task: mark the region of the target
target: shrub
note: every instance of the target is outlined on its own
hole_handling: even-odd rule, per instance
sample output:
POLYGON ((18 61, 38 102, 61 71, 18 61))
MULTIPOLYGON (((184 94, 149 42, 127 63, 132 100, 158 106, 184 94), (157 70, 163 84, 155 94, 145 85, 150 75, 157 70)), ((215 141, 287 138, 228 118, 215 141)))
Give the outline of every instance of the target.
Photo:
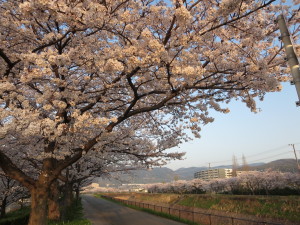
POLYGON ((13 212, 7 214, 4 218, 0 219, 0 225, 27 225, 29 220, 30 211, 31 210, 27 207, 20 209, 13 212))

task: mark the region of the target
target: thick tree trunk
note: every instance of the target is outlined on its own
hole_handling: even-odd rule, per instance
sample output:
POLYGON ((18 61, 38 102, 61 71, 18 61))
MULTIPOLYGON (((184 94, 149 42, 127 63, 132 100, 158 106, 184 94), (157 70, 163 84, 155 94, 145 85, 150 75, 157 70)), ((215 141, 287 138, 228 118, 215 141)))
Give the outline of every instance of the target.
POLYGON ((28 225, 47 225, 47 202, 49 194, 49 190, 46 185, 44 186, 38 186, 38 187, 31 190, 31 211, 28 225))
POLYGON ((65 220, 66 220, 67 212, 69 208, 72 204, 74 200, 73 191, 73 184, 68 182, 66 182, 64 186, 64 192, 63 190, 64 197, 63 195, 62 215, 62 219, 65 220))
POLYGON ((70 207, 72 204, 74 200, 73 191, 73 184, 71 183, 66 183, 65 187, 64 198, 64 204, 66 207, 70 207))
POLYGON ((76 190, 76 201, 80 200, 79 199, 80 189, 78 187, 76 190))
POLYGON ((53 220, 59 220, 60 218, 59 198, 60 193, 58 187, 58 182, 56 181, 54 182, 53 182, 50 188, 50 191, 48 201, 48 219, 53 220))
POLYGON ((1 206, 1 211, 0 218, 4 217, 6 213, 5 211, 7 203, 7 197, 6 195, 2 201, 1 206))
POLYGON ((76 202, 78 202, 79 201, 80 191, 81 184, 82 180, 77 180, 75 188, 75 192, 76 202))

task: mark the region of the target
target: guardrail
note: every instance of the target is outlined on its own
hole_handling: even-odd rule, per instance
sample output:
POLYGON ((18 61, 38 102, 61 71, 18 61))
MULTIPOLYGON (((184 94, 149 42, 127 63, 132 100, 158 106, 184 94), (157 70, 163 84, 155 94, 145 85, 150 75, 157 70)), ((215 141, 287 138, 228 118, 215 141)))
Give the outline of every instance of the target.
POLYGON ((103 198, 111 199, 117 201, 122 202, 123 204, 135 206, 141 208, 149 209, 154 211, 163 213, 178 217, 178 218, 191 221, 197 223, 205 225, 285 225, 281 223, 276 223, 264 221, 258 221, 244 218, 240 218, 220 215, 200 212, 175 208, 164 206, 147 203, 120 199, 109 196, 102 195, 103 198))

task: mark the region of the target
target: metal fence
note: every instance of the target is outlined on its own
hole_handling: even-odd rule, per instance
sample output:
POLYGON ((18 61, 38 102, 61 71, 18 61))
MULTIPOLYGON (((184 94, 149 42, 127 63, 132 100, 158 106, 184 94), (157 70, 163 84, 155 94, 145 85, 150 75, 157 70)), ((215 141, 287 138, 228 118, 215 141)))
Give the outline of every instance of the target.
POLYGON ((102 197, 110 199, 121 202, 124 204, 152 210, 158 212, 171 215, 182 219, 205 225, 284 225, 281 223, 276 223, 264 221, 259 221, 243 218, 239 218, 228 216, 206 213, 194 211, 175 208, 147 203, 120 199, 109 196, 103 196, 102 197))

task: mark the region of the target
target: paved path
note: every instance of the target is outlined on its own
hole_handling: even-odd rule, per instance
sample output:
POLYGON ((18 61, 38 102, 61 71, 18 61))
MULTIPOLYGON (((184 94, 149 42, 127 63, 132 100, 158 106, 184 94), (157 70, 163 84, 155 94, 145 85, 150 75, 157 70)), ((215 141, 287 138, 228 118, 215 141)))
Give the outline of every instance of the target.
POLYGON ((84 212, 85 217, 91 221, 93 225, 184 225, 181 223, 163 218, 144 212, 135 210, 112 202, 102 199, 96 198, 90 195, 82 195, 82 201, 84 212))

